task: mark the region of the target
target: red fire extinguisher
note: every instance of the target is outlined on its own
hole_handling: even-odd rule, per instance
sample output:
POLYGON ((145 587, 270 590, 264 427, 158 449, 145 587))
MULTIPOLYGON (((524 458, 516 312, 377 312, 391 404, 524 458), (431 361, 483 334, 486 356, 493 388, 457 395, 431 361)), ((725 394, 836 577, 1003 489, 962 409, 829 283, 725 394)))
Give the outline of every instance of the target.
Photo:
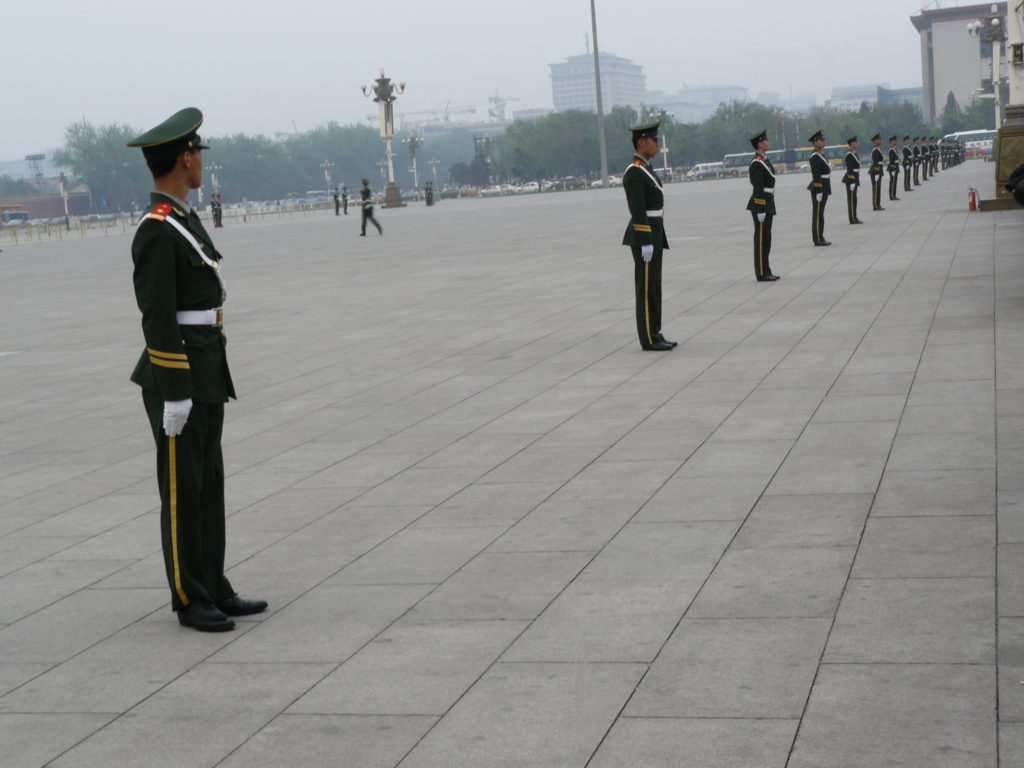
POLYGON ((968 207, 969 211, 977 211, 977 191, 973 188, 968 188, 968 207))

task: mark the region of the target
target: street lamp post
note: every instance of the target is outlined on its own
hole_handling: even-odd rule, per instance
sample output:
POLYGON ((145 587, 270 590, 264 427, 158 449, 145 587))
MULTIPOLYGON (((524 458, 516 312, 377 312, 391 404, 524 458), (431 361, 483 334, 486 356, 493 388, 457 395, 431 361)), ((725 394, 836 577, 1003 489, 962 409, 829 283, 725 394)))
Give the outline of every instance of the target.
POLYGON ((606 144, 603 115, 603 111, 597 31, 595 1, 590 0, 590 5, 592 25, 594 66, 598 128, 598 136, 600 159, 600 168, 602 184, 608 184, 608 168, 606 144))
POLYGON ((667 135, 664 130, 668 120, 674 117, 674 113, 670 113, 662 108, 655 112, 652 116, 656 118, 662 127, 662 132, 660 138, 661 150, 663 161, 663 166, 662 171, 668 181, 670 173, 670 168, 668 162, 669 148, 667 142, 667 135))
POLYGON ((412 132, 407 138, 403 140, 407 147, 408 152, 411 159, 411 167, 410 169, 413 174, 414 180, 414 189, 418 190, 419 186, 416 158, 416 154, 417 148, 423 144, 423 138, 412 132))
POLYGON ((222 170, 222 166, 216 163, 211 163, 206 166, 206 170, 210 172, 211 186, 213 190, 213 194, 219 194, 220 189, 219 189, 217 173, 222 170))
POLYGON ((436 158, 434 158, 427 162, 432 168, 433 179, 435 186, 437 183, 437 166, 442 162, 436 158))
POLYGON ((70 226, 68 202, 67 175, 62 171, 59 176, 60 192, 63 202, 65 217, 66 230, 70 231, 70 226))
POLYGON ((319 165, 323 170, 328 194, 330 194, 331 188, 331 170, 335 165, 327 159, 319 165))
POLYGON ((970 22, 967 26, 968 34, 991 45, 992 57, 992 74, 995 127, 998 131, 1002 124, 1001 75, 1002 44, 1006 39, 1006 32, 1002 17, 998 13, 998 6, 993 4, 991 8, 992 15, 970 22))
POLYGON ((403 207, 400 191, 395 183, 395 179, 392 146, 392 141, 394 134, 394 114, 393 105, 398 96, 405 92, 405 82, 400 82, 396 85, 390 78, 386 77, 382 68, 380 77, 375 80, 373 86, 362 86, 363 95, 368 97, 373 96, 373 101, 379 104, 379 115, 381 123, 381 138, 385 141, 386 151, 387 169, 388 173, 384 207, 403 207))

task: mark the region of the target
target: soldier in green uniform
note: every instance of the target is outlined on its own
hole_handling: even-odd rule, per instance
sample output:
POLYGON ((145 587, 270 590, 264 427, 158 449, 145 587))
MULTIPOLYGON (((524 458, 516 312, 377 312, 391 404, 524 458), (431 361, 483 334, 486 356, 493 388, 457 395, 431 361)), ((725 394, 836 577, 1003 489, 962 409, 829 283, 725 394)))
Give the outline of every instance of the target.
POLYGON ((900 169, 900 153, 897 147, 897 136, 893 135, 889 139, 888 160, 888 164, 887 168, 889 176, 889 201, 900 200, 897 196, 898 180, 900 169))
POLYGON ((885 209, 881 206, 881 196, 882 180, 884 173, 884 156, 881 147, 882 139, 880 135, 876 133, 872 138, 873 146, 871 154, 871 160, 869 168, 869 175, 872 187, 872 211, 880 211, 885 209))
POLYGON ((749 181, 752 187, 752 193, 747 205, 747 210, 751 212, 754 224, 754 256, 755 276, 758 281, 774 281, 780 278, 771 271, 769 258, 771 247, 772 224, 776 211, 774 195, 775 189, 775 169, 766 154, 771 146, 765 130, 749 139, 756 153, 748 168, 749 181))
POLYGON ((633 161, 624 173, 622 184, 631 218, 623 237, 622 244, 630 247, 633 256, 637 330, 642 349, 650 351, 667 351, 676 347, 676 342, 666 340, 661 333, 661 283, 663 251, 669 248, 663 221, 664 195, 661 181, 649 161, 659 152, 658 131, 660 122, 631 129, 634 152, 633 161))
POLYGON ((830 163, 824 156, 822 152, 825 145, 825 138, 822 130, 818 130, 807 140, 813 145, 814 150, 809 159, 810 168, 812 175, 812 179, 807 188, 811 192, 812 210, 812 238, 815 246, 830 246, 831 242, 824 238, 824 211, 831 192, 831 183, 830 179, 831 169, 830 163))
POLYGON ((941 152, 938 137, 933 136, 930 140, 931 173, 933 176, 939 172, 940 156, 941 152))
POLYGON ((912 149, 912 158, 913 182, 914 186, 921 186, 921 178, 920 174, 921 170, 921 154, 920 137, 914 137, 912 149))
POLYGON ((848 151, 844 158, 845 171, 843 181, 847 191, 847 201, 849 224, 860 224, 864 222, 857 217, 858 193, 860 182, 860 169, 861 165, 857 151, 859 144, 856 136, 847 139, 848 151))
POLYGON ((171 592, 171 604, 181 624, 202 631, 222 631, 234 628, 232 617, 265 611, 267 602, 239 598, 224 573, 225 543, 224 468, 221 444, 225 402, 235 394, 226 358, 222 308, 226 294, 220 268, 221 257, 187 199, 189 190, 201 187, 204 145, 197 132, 203 120, 200 110, 187 107, 127 144, 141 148, 155 183, 148 210, 139 224, 132 245, 135 297, 142 314, 142 328, 146 346, 130 378, 142 388, 143 401, 157 447, 157 473, 161 504, 161 530, 166 573, 171 592))
POLYGON ((913 153, 909 143, 910 139, 909 135, 903 136, 902 159, 902 163, 904 179, 904 191, 907 192, 913 191, 911 185, 911 170, 913 166, 913 153))

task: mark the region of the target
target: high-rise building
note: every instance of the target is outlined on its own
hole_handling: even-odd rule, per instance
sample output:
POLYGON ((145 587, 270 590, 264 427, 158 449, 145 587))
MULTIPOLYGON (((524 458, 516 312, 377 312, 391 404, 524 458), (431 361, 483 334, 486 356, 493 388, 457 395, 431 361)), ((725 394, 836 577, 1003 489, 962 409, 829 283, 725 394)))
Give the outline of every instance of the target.
POLYGON ((890 106, 901 103, 908 103, 922 108, 922 91, 921 87, 898 89, 891 89, 888 84, 880 84, 869 85, 833 87, 830 99, 826 101, 826 106, 837 111, 855 111, 860 109, 863 104, 872 107, 876 105, 883 106, 890 106))
MULTIPOLYGON (((596 111, 596 96, 594 80, 594 63, 592 53, 567 57, 565 62, 550 64, 551 71, 553 104, 556 111, 575 109, 596 111)), ((599 53, 603 108, 607 110, 614 106, 623 105, 639 109, 645 98, 646 91, 644 69, 631 61, 606 52, 599 53)))
MULTIPOLYGON (((992 80, 992 45, 968 34, 966 25, 980 18, 992 17, 992 6, 996 7, 996 15, 1002 17, 1004 26, 1006 22, 1007 2, 999 2, 923 11, 909 19, 919 32, 921 41, 923 97, 923 117, 932 122, 940 115, 951 92, 962 107, 971 104, 984 80, 992 80)), ((1006 73, 1005 50, 999 70, 1006 73)))
POLYGON ((745 87, 732 85, 715 86, 684 88, 672 94, 661 91, 651 91, 647 93, 646 104, 653 107, 663 108, 674 116, 675 121, 685 123, 700 123, 712 115, 720 104, 735 101, 746 101, 749 93, 745 87))

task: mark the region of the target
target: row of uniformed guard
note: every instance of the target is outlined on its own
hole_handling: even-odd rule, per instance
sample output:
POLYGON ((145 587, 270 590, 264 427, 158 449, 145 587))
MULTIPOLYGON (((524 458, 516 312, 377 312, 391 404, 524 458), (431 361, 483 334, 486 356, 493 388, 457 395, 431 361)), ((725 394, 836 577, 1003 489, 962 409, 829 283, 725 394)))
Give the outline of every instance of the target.
MULTIPOLYGON (((643 350, 668 351, 678 345, 666 339, 661 332, 661 282, 663 254, 669 247, 664 225, 664 197, 662 183, 650 162, 659 150, 658 134, 659 122, 632 129, 633 161, 624 174, 622 182, 631 218, 621 243, 630 247, 633 255, 637 332, 643 350)), ((882 149, 882 136, 872 136, 873 145, 869 170, 872 187, 872 210, 881 211, 882 178, 887 169, 889 176, 889 199, 895 201, 901 165, 903 169, 905 190, 911 191, 911 171, 914 185, 943 169, 964 161, 963 143, 930 138, 903 138, 902 153, 897 147, 897 136, 890 137, 887 158, 882 149)), ((755 276, 758 281, 775 281, 780 278, 771 271, 770 262, 773 220, 776 214, 775 195, 776 170, 767 155, 770 145, 766 130, 750 138, 755 154, 749 166, 749 180, 753 189, 747 205, 754 223, 753 245, 755 276)), ((824 235, 824 211, 831 192, 831 164, 822 151, 825 145, 824 131, 818 130, 808 139, 815 148, 809 159, 812 178, 807 188, 811 193, 811 218, 812 240, 815 246, 831 245, 824 235)), ((848 151, 844 159, 843 183, 846 187, 847 209, 850 224, 863 224, 857 214, 861 163, 857 153, 858 141, 856 135, 847 140, 848 151)))

